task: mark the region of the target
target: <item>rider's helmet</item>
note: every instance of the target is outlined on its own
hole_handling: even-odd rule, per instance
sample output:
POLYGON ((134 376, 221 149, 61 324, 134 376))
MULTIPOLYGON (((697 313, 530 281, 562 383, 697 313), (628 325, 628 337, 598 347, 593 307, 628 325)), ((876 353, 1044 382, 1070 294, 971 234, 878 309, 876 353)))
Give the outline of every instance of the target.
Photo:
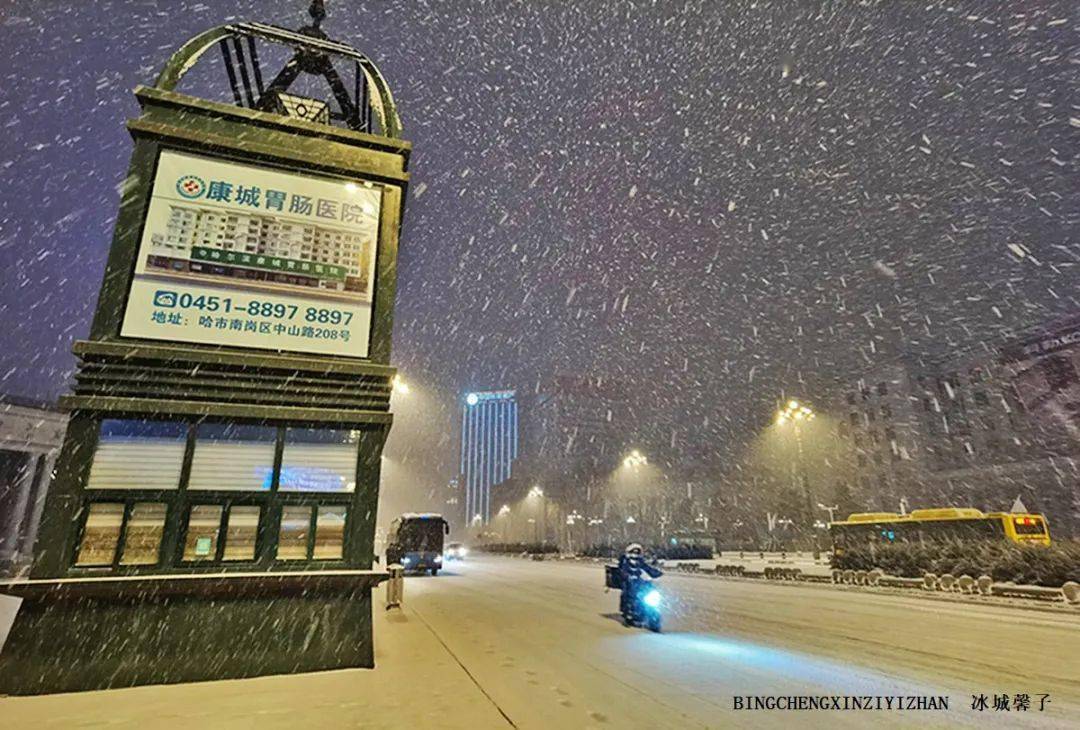
POLYGON ((625 548, 624 554, 629 557, 641 557, 643 553, 643 549, 641 545, 637 543, 631 543, 625 548))

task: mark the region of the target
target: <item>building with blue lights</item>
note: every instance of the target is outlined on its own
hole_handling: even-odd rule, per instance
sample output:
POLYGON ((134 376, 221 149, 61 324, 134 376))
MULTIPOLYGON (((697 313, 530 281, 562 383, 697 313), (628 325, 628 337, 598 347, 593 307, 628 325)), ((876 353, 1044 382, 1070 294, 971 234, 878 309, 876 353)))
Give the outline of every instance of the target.
POLYGON ((518 404, 515 390, 471 392, 465 396, 462 415, 460 471, 465 493, 465 524, 487 524, 491 518, 491 488, 508 480, 512 474, 514 463, 518 456, 519 437, 518 404))

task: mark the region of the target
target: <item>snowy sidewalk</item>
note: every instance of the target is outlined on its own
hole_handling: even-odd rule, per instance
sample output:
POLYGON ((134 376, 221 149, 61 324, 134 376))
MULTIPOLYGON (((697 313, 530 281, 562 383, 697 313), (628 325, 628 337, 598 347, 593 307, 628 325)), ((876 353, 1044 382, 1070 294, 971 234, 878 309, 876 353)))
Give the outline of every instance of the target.
POLYGON ((431 630, 411 610, 386 612, 376 598, 374 609, 376 670, 341 670, 317 673, 31 697, 0 697, 0 725, 7 730, 54 728, 288 728, 456 728, 475 730, 511 727, 431 630))

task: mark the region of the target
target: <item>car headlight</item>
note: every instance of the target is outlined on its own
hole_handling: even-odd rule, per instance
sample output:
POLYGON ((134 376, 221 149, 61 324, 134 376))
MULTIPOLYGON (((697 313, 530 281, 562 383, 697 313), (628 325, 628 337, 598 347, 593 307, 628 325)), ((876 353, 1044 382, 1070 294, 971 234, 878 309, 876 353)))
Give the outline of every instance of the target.
POLYGON ((402 560, 402 564, 406 566, 410 565, 411 559, 408 557, 404 557, 402 560))
POLYGON ((459 557, 464 557, 467 553, 468 552, 466 548, 463 547, 458 550, 458 553, 459 557))
POLYGON ((644 597, 644 603, 650 607, 655 608, 659 606, 661 602, 661 594, 656 590, 650 590, 644 597))

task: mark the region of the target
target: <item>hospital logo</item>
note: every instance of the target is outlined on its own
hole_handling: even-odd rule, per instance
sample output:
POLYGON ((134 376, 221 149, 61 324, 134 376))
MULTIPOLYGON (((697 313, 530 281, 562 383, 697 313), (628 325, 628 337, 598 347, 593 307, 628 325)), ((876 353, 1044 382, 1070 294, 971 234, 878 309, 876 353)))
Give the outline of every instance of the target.
POLYGON ((177 192, 183 197, 189 199, 194 199, 203 195, 206 188, 204 181, 200 177, 192 175, 184 175, 178 179, 176 186, 177 192))

